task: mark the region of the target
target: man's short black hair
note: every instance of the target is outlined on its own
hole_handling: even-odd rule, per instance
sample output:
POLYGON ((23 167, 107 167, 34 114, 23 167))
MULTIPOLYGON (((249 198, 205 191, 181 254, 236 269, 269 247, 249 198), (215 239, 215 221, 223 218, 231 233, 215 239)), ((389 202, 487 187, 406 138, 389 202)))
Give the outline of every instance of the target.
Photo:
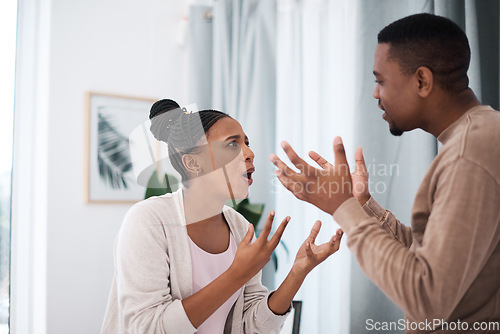
POLYGON ((380 31, 378 35, 378 43, 386 43, 390 44, 389 53, 389 58, 397 61, 404 75, 411 75, 421 66, 427 67, 432 71, 437 84, 451 93, 458 93, 468 88, 469 80, 467 74, 470 61, 470 49, 467 36, 459 26, 448 18, 424 13, 405 17, 390 24, 380 31))

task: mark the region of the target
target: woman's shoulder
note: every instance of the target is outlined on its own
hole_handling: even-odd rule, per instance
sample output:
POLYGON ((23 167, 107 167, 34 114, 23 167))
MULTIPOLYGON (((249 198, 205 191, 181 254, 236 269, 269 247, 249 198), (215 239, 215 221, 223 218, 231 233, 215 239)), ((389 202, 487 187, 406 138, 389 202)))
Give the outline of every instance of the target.
POLYGON ((154 196, 136 203, 129 208, 123 220, 123 225, 138 225, 142 226, 149 225, 163 225, 168 221, 178 221, 178 214, 182 209, 180 203, 178 190, 176 192, 158 196, 154 196))

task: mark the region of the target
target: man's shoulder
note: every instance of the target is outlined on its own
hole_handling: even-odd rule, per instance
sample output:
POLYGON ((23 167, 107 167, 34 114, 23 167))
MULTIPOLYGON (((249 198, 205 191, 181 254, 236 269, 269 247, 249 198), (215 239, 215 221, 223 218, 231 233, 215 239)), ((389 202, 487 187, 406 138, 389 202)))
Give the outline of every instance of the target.
MULTIPOLYGON (((467 115, 466 123, 460 137, 462 153, 468 156, 473 156, 490 155, 493 153, 500 153, 500 113, 493 109, 490 108, 486 109, 480 109, 470 113, 467 115)), ((496 156, 498 159, 498 154, 496 156)))
POLYGON ((455 143, 457 151, 457 157, 468 160, 480 166, 486 170, 498 180, 500 180, 500 164, 497 163, 500 156, 500 112, 488 107, 484 107, 473 111, 467 114, 462 131, 456 139, 455 143))

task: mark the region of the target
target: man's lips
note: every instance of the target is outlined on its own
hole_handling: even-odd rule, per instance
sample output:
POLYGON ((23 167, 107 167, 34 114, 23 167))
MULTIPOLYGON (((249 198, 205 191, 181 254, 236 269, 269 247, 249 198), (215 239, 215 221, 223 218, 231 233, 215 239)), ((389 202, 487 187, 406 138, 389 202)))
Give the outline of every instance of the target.
POLYGON ((378 107, 383 111, 385 111, 385 109, 381 103, 379 99, 378 103, 378 107))

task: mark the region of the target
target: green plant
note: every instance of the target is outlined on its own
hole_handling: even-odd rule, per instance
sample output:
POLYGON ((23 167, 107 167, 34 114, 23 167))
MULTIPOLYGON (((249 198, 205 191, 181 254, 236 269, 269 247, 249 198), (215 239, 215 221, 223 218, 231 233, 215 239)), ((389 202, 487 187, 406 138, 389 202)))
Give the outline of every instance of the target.
POLYGON ((159 196, 163 195, 167 193, 171 193, 177 190, 178 181, 175 177, 165 174, 162 180, 159 179, 158 175, 156 170, 155 170, 149 180, 148 183, 145 195, 145 199, 154 196, 159 196))

